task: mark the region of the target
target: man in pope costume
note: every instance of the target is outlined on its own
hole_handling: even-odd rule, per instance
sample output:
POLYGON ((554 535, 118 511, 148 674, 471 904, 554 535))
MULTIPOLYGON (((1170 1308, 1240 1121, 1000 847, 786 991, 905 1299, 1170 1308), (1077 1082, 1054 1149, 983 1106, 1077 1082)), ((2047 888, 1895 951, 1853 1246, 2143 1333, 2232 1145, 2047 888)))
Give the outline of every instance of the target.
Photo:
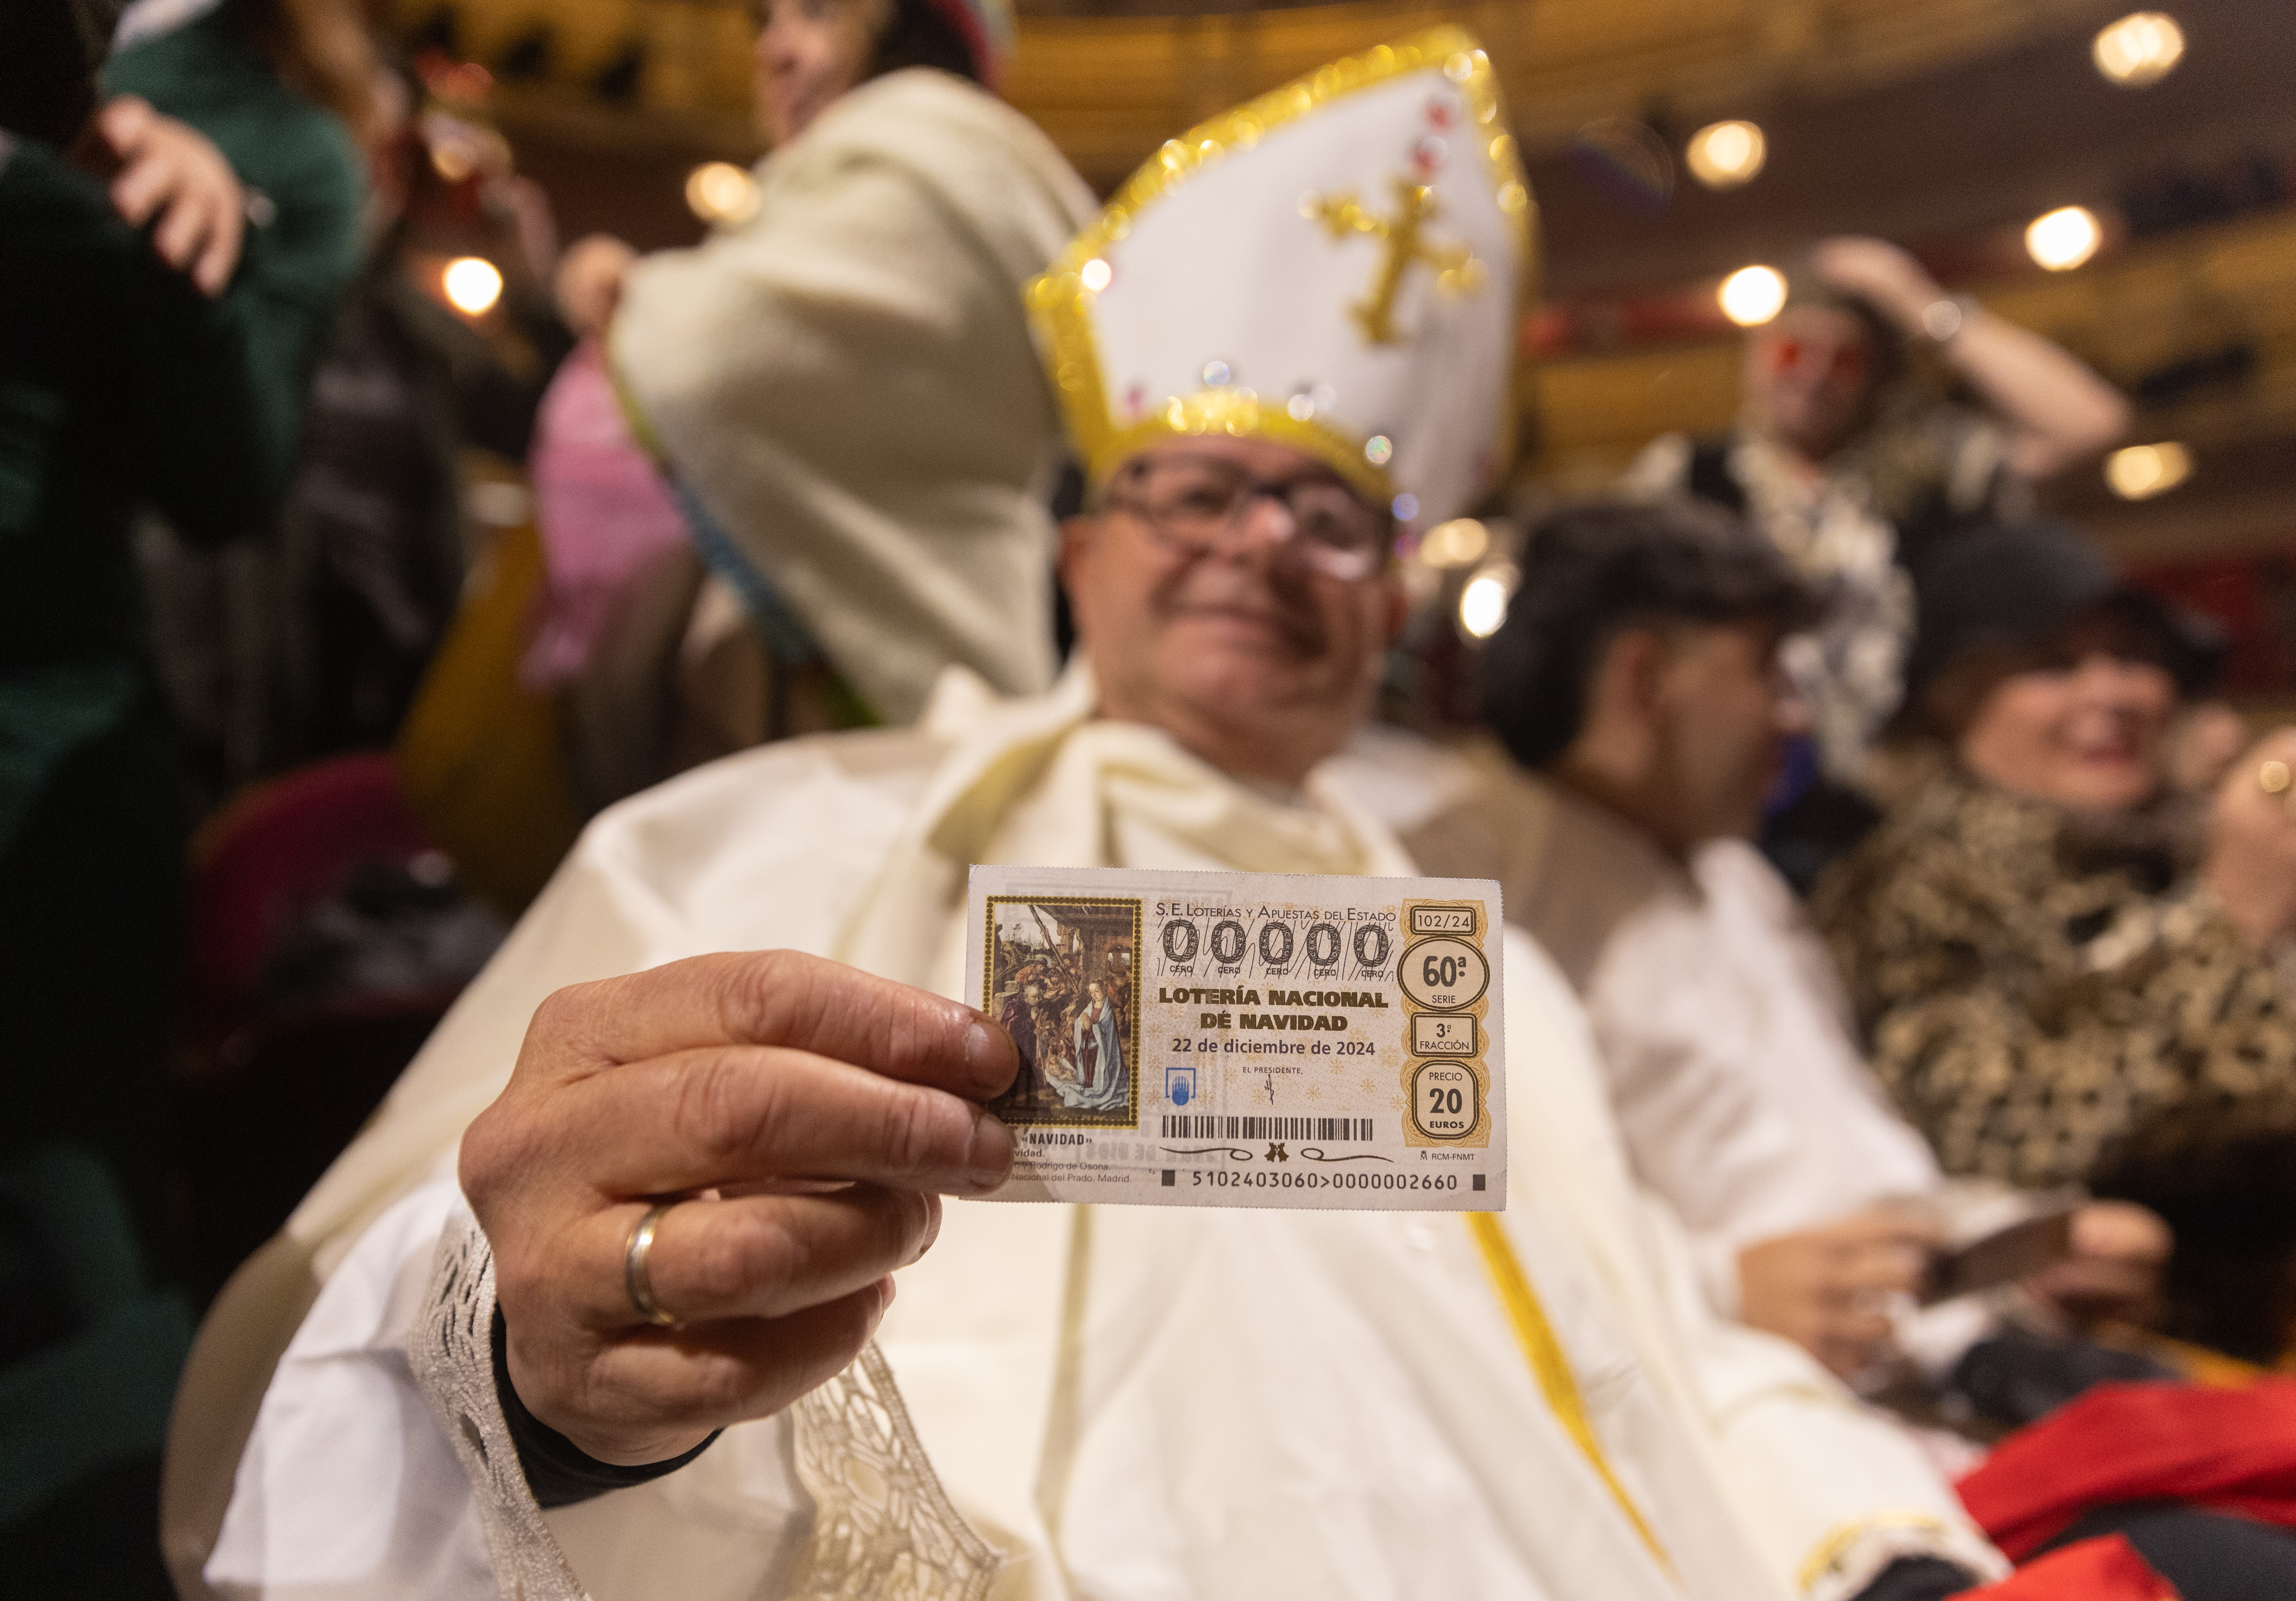
POLYGON ((1512 1121, 1507 1210, 1487 1216, 939 1203, 1002 1181, 1012 1140, 978 1109, 1013 1072, 1006 1037, 957 1003, 970 863, 1400 874, 1413 864, 1320 768, 1361 718, 1403 607, 1386 559, 1390 512, 1435 520, 1461 510, 1507 460, 1513 330, 1529 260, 1529 202, 1482 52, 1447 28, 1329 67, 1168 144, 1031 290, 1031 308, 1096 509, 1065 530, 1062 561, 1086 653, 1048 697, 1005 702, 953 673, 914 729, 807 739, 726 759, 605 813, 357 1141, 211 1313, 177 1403, 164 1538, 186 1597, 1817 1597, 1857 1596, 1901 1557, 1942 1558, 1979 1579, 2006 1571, 1921 1455, 1792 1347, 1712 1321, 1674 1235, 1631 1187, 1578 1004, 1543 953, 1512 928, 1504 952, 1512 1121), (676 1194, 649 1243, 652 1322, 628 1287, 631 1239, 651 1201, 676 1194))

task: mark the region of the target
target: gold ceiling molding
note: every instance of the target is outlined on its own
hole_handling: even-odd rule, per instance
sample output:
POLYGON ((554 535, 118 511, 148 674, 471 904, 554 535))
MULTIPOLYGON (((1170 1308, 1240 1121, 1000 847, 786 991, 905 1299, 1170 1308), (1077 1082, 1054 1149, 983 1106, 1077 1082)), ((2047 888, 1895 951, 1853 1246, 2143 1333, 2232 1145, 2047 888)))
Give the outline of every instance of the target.
MULTIPOLYGON (((1448 6, 1403 0, 1354 0, 1349 4, 1166 17, 1023 16, 1006 90, 1013 103, 1039 122, 1090 180, 1108 189, 1175 133, 1328 62, 1445 21, 1473 29, 1492 54, 1518 134, 1531 152, 1560 145, 1590 120, 1664 109, 1685 125, 1753 111, 1777 96, 1835 97, 2091 26, 2116 12, 2115 0, 1477 0, 1448 6)), ((552 37, 550 80, 567 88, 586 82, 635 42, 644 45, 646 61, 636 110, 725 128, 746 122, 749 39, 739 0, 443 0, 456 17, 463 52, 489 64, 520 37, 547 27, 552 37)), ((439 13, 442 0, 396 0, 395 18, 410 29, 439 13)))
POLYGON ((1911 75, 2005 51, 2041 35, 2079 29, 2112 13, 2112 0, 1515 0, 1445 5, 1360 0, 1353 4, 1176 18, 1024 18, 1006 92, 1096 184, 1113 183, 1174 131, 1323 62, 1440 22, 1456 22, 1478 33, 1496 63, 1517 135, 1530 151, 1560 146, 1587 123, 1602 117, 1644 114, 1658 104, 1687 125, 1755 110, 1782 94, 1822 98, 1854 93, 1911 75))

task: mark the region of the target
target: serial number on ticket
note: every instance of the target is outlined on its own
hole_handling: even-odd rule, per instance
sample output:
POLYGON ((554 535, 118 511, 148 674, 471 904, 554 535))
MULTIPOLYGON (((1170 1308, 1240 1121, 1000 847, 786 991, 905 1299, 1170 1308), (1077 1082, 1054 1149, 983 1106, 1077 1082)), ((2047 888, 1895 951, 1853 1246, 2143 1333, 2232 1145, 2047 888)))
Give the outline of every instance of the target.
POLYGON ((997 1200, 1388 1210, 1502 1211, 1506 1190, 1499 886, 1490 881, 974 866, 970 878, 967 994, 1013 1036, 1022 1062, 1013 1086, 989 1106, 1016 1134, 1016 1171, 997 1200))

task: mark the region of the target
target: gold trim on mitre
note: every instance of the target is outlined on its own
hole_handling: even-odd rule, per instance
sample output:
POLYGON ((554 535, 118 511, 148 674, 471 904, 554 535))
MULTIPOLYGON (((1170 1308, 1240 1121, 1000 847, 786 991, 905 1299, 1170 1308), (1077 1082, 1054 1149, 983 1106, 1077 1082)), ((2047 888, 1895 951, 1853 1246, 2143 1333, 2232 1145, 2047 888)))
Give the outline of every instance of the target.
MULTIPOLYGON (((1371 441, 1313 417, 1298 420, 1282 400, 1264 400, 1249 390, 1209 389, 1160 401, 1138 421, 1121 424, 1111 413, 1089 308, 1107 277, 1102 263, 1096 286, 1087 273, 1108 246, 1126 236, 1137 215, 1194 172, 1332 102, 1417 71, 1438 68, 1464 94, 1486 144, 1501 209, 1513 226, 1520 302, 1530 294, 1533 207, 1515 140, 1506 129, 1496 78, 1486 53, 1468 31, 1447 23, 1332 63, 1200 125, 1166 144, 1126 183, 1096 219, 1075 237, 1049 268, 1028 285, 1025 298, 1074 447, 1092 488, 1101 488, 1121 462, 1154 439, 1215 434, 1262 438, 1303 449, 1328 465, 1374 504, 1385 506, 1397 492, 1383 459, 1375 463, 1365 453, 1371 441)), ((1497 462, 1511 460, 1515 421, 1513 396, 1502 395, 1497 462)))
POLYGON ((1315 418, 1295 419, 1282 402, 1267 403, 1250 389, 1205 389, 1161 403, 1136 423, 1112 429, 1100 453, 1086 464, 1090 482, 1096 489, 1115 468, 1150 442, 1160 439, 1215 435, 1262 439, 1300 448, 1332 466, 1349 484, 1375 505, 1386 505, 1394 493, 1385 470, 1368 462, 1363 442, 1315 418))

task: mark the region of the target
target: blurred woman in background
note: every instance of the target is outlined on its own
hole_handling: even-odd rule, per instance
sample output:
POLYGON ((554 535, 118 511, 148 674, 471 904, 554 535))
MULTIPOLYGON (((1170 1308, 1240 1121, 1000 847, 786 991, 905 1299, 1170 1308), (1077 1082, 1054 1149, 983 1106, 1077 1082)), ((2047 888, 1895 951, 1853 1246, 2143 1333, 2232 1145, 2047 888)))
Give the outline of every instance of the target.
POLYGON ((509 144, 474 112, 434 100, 419 73, 397 62, 378 73, 365 261, 344 300, 315 386, 303 454, 283 520, 279 588, 283 678, 277 745, 292 760, 390 748, 463 600, 473 559, 486 554, 464 519, 466 452, 490 452, 506 473, 527 455, 543 392, 571 344, 547 289, 556 254, 554 221, 539 187, 516 172, 509 144), (482 314, 464 314, 445 300, 447 264, 463 257, 486 261, 500 275, 498 300, 482 314))
POLYGON ((2211 799, 2179 800, 2168 782, 2170 719, 2209 666, 2159 603, 2119 585, 2099 554, 2070 530, 2038 526, 1965 533, 1924 562, 1909 720, 1947 755, 1822 883, 1813 908, 1845 973, 1874 1069, 1952 1174, 1977 1174, 2031 1188, 2077 1184, 2145 1203, 2169 1219, 2180 1244, 2169 1283, 2177 1332, 2260 1359, 2276 1355, 2296 1313, 2296 1282, 2287 1272, 2296 1199, 2296 817, 2283 802, 2296 755, 2296 729, 2275 732, 2234 765, 2211 799))

